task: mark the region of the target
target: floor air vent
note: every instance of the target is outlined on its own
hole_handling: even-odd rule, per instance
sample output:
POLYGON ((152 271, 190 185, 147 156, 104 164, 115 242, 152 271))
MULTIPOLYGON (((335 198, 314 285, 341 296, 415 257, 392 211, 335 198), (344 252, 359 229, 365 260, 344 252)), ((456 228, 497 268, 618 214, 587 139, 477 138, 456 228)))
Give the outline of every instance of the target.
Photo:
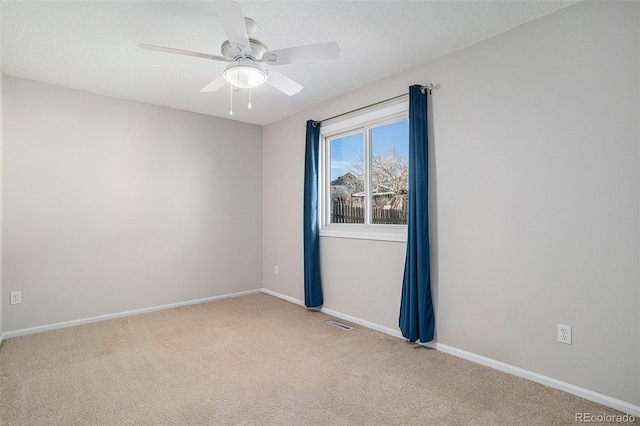
POLYGON ((353 330, 353 327, 343 324, 333 320, 327 320, 326 323, 342 329, 348 331, 353 330))

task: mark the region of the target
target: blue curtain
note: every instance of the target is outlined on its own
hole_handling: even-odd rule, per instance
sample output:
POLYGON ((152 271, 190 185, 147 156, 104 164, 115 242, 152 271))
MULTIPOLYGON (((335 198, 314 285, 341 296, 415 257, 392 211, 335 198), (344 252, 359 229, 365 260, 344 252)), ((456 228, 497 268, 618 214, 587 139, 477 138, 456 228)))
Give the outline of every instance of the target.
POLYGON ((400 329, 404 337, 411 341, 427 342, 433 340, 435 318, 433 310, 430 285, 430 267, 428 193, 428 138, 427 115, 427 90, 423 90, 421 85, 410 86, 409 95, 409 166, 408 189, 408 227, 407 246, 399 322, 400 329))
POLYGON ((310 308, 319 308, 323 303, 323 298, 321 282, 319 256, 319 232, 318 209, 318 176, 320 141, 320 123, 309 120, 306 126, 306 141, 304 187, 304 217, 303 221, 304 231, 304 279, 305 305, 310 308))

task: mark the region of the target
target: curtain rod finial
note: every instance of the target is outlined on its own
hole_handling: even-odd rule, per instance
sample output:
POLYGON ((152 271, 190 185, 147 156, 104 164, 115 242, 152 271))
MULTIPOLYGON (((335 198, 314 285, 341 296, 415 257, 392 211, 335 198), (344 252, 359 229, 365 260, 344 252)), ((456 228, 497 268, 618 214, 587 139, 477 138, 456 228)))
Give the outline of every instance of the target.
POLYGON ((433 86, 434 88, 433 84, 429 83, 421 87, 421 93, 426 95, 427 91, 429 95, 430 94, 432 93, 433 86))

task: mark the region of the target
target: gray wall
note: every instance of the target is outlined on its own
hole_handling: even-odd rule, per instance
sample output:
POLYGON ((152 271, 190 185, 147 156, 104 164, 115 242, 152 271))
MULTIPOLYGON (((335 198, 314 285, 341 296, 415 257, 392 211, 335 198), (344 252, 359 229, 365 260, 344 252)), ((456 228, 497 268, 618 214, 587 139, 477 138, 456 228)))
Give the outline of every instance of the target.
POLYGON ((4 291, 22 290, 22 305, 4 305, 4 332, 31 327, 261 288, 262 242, 262 127, 7 77, 4 83, 4 115, 5 169, 4 194, 4 291))
MULTIPOLYGON (((640 405, 640 235, 639 74, 639 2, 583 2, 458 52, 412 69, 270 125, 264 128, 264 288, 303 300, 302 219, 304 124, 309 117, 318 120, 405 92, 410 84, 431 82, 438 85, 431 103, 431 201, 434 299, 438 342, 561 380, 635 404, 640 405), (557 323, 573 325, 573 346, 556 343, 557 323), (280 266, 280 275, 272 273, 275 264, 280 266)), ((396 330, 398 316, 405 245, 391 242, 321 238, 321 254, 325 307, 396 330)))

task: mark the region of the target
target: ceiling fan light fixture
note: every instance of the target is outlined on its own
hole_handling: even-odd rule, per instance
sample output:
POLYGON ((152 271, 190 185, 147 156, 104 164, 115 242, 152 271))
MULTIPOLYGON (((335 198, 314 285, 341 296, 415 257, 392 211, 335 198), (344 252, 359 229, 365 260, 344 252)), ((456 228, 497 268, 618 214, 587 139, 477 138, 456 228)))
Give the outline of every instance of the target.
POLYGON ((258 65, 250 61, 238 61, 226 67, 223 73, 224 78, 235 87, 246 89, 254 88, 265 82, 267 78, 266 72, 258 65))

